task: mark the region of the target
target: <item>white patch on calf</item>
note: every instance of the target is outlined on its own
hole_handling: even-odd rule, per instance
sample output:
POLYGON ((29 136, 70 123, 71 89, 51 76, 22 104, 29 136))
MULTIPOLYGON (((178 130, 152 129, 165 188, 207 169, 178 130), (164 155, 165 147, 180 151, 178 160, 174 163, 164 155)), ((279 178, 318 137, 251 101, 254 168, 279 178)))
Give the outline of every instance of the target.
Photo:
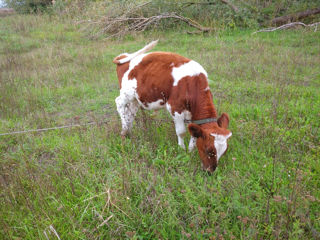
POLYGON ((202 73, 207 77, 208 76, 207 73, 202 66, 198 63, 192 60, 178 67, 174 67, 171 74, 172 74, 174 81, 173 86, 177 86, 179 81, 183 78, 187 76, 194 76, 198 75, 202 73))
POLYGON ((142 105, 144 109, 151 110, 156 110, 164 107, 165 106, 164 103, 163 99, 160 99, 154 102, 143 104, 142 105))
POLYGON ((217 152, 217 161, 219 161, 219 159, 223 154, 226 151, 227 147, 227 140, 230 136, 231 138, 232 133, 228 134, 227 136, 218 134, 211 133, 210 135, 215 137, 214 144, 215 147, 217 152))
POLYGON ((147 54, 142 54, 131 60, 129 64, 129 69, 125 72, 121 81, 120 97, 122 95, 128 96, 127 97, 131 100, 136 96, 137 80, 135 79, 130 79, 128 78, 130 73, 142 60, 147 54))

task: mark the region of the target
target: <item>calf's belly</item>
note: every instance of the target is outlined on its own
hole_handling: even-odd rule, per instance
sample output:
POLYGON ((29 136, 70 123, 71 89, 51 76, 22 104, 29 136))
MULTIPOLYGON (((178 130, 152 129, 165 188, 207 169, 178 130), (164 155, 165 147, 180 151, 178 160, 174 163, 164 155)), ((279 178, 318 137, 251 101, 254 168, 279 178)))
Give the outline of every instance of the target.
POLYGON ((144 109, 149 110, 157 110, 165 107, 166 101, 163 99, 159 99, 152 101, 147 101, 142 99, 137 96, 137 98, 136 98, 140 106, 142 106, 144 109))

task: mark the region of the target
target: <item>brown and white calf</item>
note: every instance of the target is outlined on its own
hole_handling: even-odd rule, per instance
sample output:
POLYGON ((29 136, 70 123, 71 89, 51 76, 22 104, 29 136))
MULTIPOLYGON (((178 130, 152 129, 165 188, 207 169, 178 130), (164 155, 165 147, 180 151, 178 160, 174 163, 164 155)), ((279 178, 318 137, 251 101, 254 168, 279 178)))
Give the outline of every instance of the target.
POLYGON ((185 150, 183 138, 186 132, 185 122, 189 123, 188 127, 191 137, 189 144, 189 151, 192 151, 196 144, 201 159, 203 168, 208 171, 212 172, 216 169, 219 158, 224 154, 227 149, 227 140, 232 134, 227 128, 229 124, 229 116, 224 112, 218 119, 216 110, 213 103, 212 96, 208 84, 207 73, 199 63, 174 53, 166 52, 153 52, 145 54, 157 44, 157 41, 153 41, 140 50, 131 54, 125 53, 121 54, 112 61, 117 64, 117 72, 120 88, 120 95, 116 99, 117 110, 121 118, 122 126, 122 136, 125 136, 131 129, 136 113, 140 106, 149 110, 166 107, 174 121, 176 133, 178 137, 178 144, 185 150))

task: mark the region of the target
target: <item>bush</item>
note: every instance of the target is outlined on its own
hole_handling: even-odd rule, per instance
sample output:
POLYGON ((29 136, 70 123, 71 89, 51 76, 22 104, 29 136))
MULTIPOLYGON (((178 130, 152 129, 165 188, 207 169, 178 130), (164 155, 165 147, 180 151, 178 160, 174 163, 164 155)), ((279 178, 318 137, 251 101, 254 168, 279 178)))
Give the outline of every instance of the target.
MULTIPOLYGON (((50 9, 51 13, 60 17, 70 17, 82 23, 88 21, 89 25, 84 27, 90 35, 112 35, 114 32, 114 28, 109 29, 106 25, 105 19, 124 17, 132 18, 136 17, 145 18, 166 14, 176 14, 183 17, 192 19, 201 25, 210 29, 257 28, 270 25, 272 19, 276 17, 290 14, 319 6, 320 0, 311 1, 307 0, 272 0, 268 1, 256 0, 250 0, 246 1, 240 0, 195 0, 191 1, 185 0, 155 0, 151 1, 145 0, 56 0, 54 5, 51 4, 52 0, 4 0, 8 6, 14 8, 16 11, 24 13, 33 13, 50 9)), ((151 24, 145 29, 156 28, 161 30, 179 27, 179 25, 185 26, 185 22, 170 18, 164 18, 154 22, 156 24, 151 24)), ((128 32, 126 29, 130 29, 130 20, 120 26, 115 26, 116 30, 128 32)), ((316 21, 312 18, 304 19, 306 23, 316 21)))
POLYGON ((15 9, 17 12, 22 13, 34 13, 41 12, 47 9, 47 7, 51 5, 52 4, 52 0, 4 0, 5 4, 9 7, 15 9))
MULTIPOLYGON (((290 14, 308 9, 316 8, 319 4, 320 0, 311 1, 305 0, 272 0, 268 1, 252 0, 245 1, 239 0, 195 0, 191 1, 183 0, 168 0, 164 1, 160 0, 155 0, 151 1, 145 0, 125 0, 101 1, 76 0, 75 3, 82 5, 81 10, 74 11, 77 18, 84 20, 89 20, 88 25, 85 29, 89 31, 89 35, 94 36, 103 35, 108 36, 113 35, 115 31, 122 32, 130 32, 132 21, 123 22, 110 28, 110 20, 121 17, 125 17, 129 19, 138 18, 149 18, 153 16, 165 15, 173 13, 183 17, 191 19, 203 26, 215 30, 220 29, 251 28, 258 28, 270 25, 272 19, 276 17, 290 14)), ((161 18, 161 20, 155 21, 151 24, 146 29, 156 28, 161 30, 168 29, 173 29, 181 25, 186 26, 185 22, 172 18, 161 18)), ((66 9, 79 9, 74 3, 66 7, 66 9)), ((306 23, 315 21, 313 19, 303 19, 306 23)))

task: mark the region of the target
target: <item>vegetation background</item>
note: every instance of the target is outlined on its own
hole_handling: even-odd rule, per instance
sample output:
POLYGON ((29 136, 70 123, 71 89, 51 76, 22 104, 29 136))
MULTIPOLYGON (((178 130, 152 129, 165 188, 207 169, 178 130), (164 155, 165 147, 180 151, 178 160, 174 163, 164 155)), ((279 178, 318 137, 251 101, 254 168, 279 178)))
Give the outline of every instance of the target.
MULTIPOLYGON (((6 0, 7 5, 15 8, 18 14, 0 18, 0 133, 81 123, 96 122, 97 124, 61 130, 11 135, 0 135, 0 239, 320 239, 320 145, 319 122, 320 96, 320 33, 316 26, 253 34, 258 29, 270 26, 274 18, 319 7, 319 1, 273 1, 173 1, 60 1, 22 1, 6 0), (122 141, 119 135, 120 121, 116 112, 114 100, 119 93, 113 58, 123 52, 134 52, 152 40, 160 38, 155 50, 176 52, 200 63, 208 72, 215 105, 219 113, 227 112, 231 117, 230 128, 233 133, 228 152, 221 160, 215 173, 209 176, 201 170, 198 152, 188 153, 178 147, 172 121, 166 112, 140 112, 135 123, 132 137, 122 141), (172 12, 187 19, 166 18, 152 23, 144 29, 131 29, 133 21, 127 18, 149 18, 172 12), (119 17, 127 19, 118 25, 114 23, 119 17), (211 29, 202 31, 198 26, 211 29)), ((302 20, 306 23, 319 22, 319 15, 313 15, 302 20)))

